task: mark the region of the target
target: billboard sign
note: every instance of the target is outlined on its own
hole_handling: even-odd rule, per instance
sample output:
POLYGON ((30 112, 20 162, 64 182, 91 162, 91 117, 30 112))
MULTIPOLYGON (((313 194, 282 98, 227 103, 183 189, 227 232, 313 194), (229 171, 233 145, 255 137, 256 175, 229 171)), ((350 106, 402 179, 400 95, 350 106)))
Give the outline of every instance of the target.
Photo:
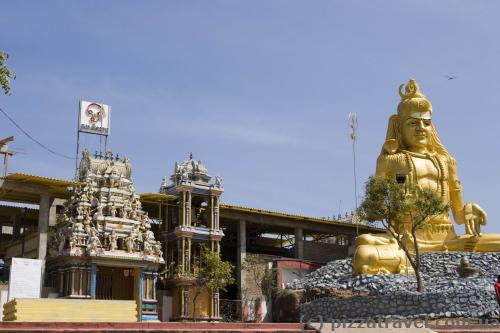
POLYGON ((94 102, 84 101, 80 101, 79 131, 89 133, 100 135, 108 136, 110 128, 110 115, 111 107, 105 104, 94 102))

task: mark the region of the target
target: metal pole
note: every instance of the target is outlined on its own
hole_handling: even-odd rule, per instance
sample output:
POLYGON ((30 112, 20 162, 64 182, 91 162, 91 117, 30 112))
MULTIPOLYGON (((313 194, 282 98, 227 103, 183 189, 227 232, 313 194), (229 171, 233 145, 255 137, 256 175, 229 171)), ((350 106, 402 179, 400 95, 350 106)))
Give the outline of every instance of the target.
POLYGON ((77 140, 76 149, 75 168, 75 182, 78 178, 78 163, 79 147, 80 131, 79 126, 81 114, 81 103, 82 101, 80 99, 79 104, 79 108, 77 124, 77 140))
MULTIPOLYGON (((354 185, 354 189, 355 201, 356 213, 358 208, 357 186, 356 160, 356 155, 355 146, 357 138, 357 128, 358 126, 357 117, 356 113, 350 113, 349 116, 350 126, 352 130, 351 134, 353 154, 353 163, 354 185)), ((358 236, 359 234, 359 221, 356 221, 356 232, 358 236)))

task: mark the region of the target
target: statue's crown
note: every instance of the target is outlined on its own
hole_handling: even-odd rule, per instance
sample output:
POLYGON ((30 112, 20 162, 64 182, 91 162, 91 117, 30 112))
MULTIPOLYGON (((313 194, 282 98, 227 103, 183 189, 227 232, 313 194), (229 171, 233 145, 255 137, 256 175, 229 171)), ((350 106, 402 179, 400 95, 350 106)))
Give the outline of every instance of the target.
POLYGON ((414 79, 410 79, 408 83, 405 87, 405 91, 403 94, 402 89, 405 84, 401 84, 399 88, 399 93, 401 100, 398 106, 398 112, 399 116, 408 114, 410 112, 428 112, 432 113, 432 106, 430 102, 420 91, 420 87, 414 79))
POLYGON ((405 100, 413 98, 425 98, 425 96, 420 92, 420 88, 416 81, 414 79, 410 79, 408 84, 406 85, 404 94, 402 93, 402 89, 404 85, 405 84, 401 84, 399 88, 399 92, 402 101, 405 100))

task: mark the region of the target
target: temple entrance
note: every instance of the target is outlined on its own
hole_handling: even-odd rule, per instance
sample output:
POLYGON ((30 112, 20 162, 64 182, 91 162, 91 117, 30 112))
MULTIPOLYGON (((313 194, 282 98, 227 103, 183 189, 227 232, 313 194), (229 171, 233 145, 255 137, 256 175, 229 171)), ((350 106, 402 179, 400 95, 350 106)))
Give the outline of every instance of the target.
POLYGON ((96 299, 113 300, 134 300, 134 269, 123 268, 115 267, 97 266, 96 283, 96 299))

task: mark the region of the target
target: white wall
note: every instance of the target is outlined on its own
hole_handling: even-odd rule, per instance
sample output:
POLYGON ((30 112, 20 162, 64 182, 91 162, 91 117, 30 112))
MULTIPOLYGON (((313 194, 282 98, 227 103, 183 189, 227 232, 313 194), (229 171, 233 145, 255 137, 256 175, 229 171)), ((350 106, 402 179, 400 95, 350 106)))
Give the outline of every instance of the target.
POLYGON ((3 305, 6 303, 8 295, 8 285, 0 285, 0 321, 4 320, 3 319, 3 305))

